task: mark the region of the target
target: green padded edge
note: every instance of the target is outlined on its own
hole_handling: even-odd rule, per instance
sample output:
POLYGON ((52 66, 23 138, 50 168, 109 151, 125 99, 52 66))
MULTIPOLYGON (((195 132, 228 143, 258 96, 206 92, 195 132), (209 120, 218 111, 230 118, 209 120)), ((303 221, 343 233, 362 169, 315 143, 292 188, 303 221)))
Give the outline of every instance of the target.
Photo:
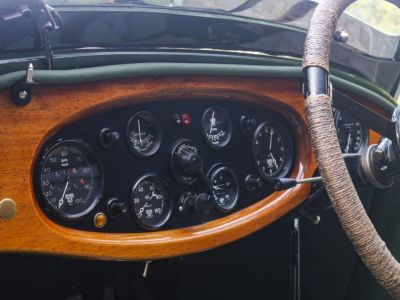
MULTIPOLYGON (((228 64, 186 63, 134 63, 128 64, 112 65, 77 69, 63 70, 35 70, 33 74, 33 79, 36 83, 46 85, 61 85, 92 82, 103 80, 117 79, 134 77, 151 76, 184 75, 200 75, 246 77, 287 78, 296 78, 300 79, 302 76, 301 67, 297 66, 269 66, 228 64)), ((391 113, 395 107, 395 102, 392 97, 380 94, 373 90, 351 82, 334 75, 331 75, 332 82, 335 87, 341 89, 357 94, 374 103, 391 113)), ((0 76, 0 90, 8 88, 15 84, 17 81, 25 79, 26 71, 18 71, 6 74, 0 76)))

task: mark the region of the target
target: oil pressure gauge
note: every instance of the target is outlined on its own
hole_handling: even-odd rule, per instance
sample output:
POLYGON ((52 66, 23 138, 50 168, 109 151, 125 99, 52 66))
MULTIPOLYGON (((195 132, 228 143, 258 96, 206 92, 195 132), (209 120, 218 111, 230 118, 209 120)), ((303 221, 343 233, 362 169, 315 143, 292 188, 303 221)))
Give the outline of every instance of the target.
POLYGON ((203 136, 208 145, 214 148, 221 148, 225 146, 229 143, 231 136, 231 123, 227 113, 222 108, 217 106, 214 106, 207 109, 204 113, 202 119, 201 127, 203 136))
POLYGON ((162 135, 161 129, 158 121, 155 116, 148 112, 143 111, 137 113, 130 118, 127 125, 127 141, 132 152, 137 155, 141 157, 146 157, 151 156, 156 153, 159 148, 161 143, 162 135))

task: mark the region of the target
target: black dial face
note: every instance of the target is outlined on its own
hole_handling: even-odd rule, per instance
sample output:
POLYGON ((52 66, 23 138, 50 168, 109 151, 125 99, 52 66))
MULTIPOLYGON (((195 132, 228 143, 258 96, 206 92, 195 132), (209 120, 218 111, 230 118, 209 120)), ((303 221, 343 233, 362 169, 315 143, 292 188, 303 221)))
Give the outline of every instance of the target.
POLYGON ((84 215, 90 211, 97 202, 101 195, 103 184, 103 180, 100 166, 86 145, 78 141, 74 141, 70 140, 61 142, 57 144, 48 151, 41 163, 39 187, 40 198, 44 199, 46 207, 49 207, 59 215, 66 218, 76 218, 84 215))
POLYGON ((168 221, 171 211, 171 205, 167 188, 164 182, 158 177, 151 174, 140 179, 133 187, 131 195, 131 203, 132 211, 141 226, 147 229, 157 229, 164 225, 168 221))
POLYGON ((144 157, 150 156, 156 153, 161 143, 161 131, 160 126, 156 118, 152 114, 143 111, 136 114, 132 116, 128 122, 127 127, 127 137, 129 146, 133 153, 139 156, 144 157))
POLYGON ((292 162, 293 149, 289 134, 283 127, 267 122, 260 125, 256 130, 253 141, 253 154, 257 170, 264 180, 271 181, 279 177, 283 177, 289 172, 292 162))
POLYGON ((368 129, 362 126, 360 122, 349 116, 341 112, 336 111, 335 118, 335 124, 340 145, 341 149, 343 153, 356 153, 360 151, 368 142, 368 129))
POLYGON ((214 106, 207 109, 203 114, 201 128, 202 126, 202 132, 207 144, 214 148, 221 148, 228 144, 230 140, 231 136, 231 123, 227 114, 221 107, 214 106))
POLYGON ((237 178, 235 174, 232 169, 224 166, 218 166, 213 169, 210 173, 210 180, 212 192, 212 197, 216 206, 220 211, 227 212, 231 211, 235 206, 238 200, 239 196, 239 186, 237 178))

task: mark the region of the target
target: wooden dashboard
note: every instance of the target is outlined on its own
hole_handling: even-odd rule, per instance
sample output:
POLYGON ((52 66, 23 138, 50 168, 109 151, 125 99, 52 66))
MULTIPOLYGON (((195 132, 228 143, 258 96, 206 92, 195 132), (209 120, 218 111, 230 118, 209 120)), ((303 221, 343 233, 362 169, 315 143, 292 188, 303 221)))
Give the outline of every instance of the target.
MULTIPOLYGON (((10 220, 0 220, 0 252, 24 252, 55 255, 64 255, 90 258, 120 260, 149 260, 176 256, 203 251, 234 241, 264 227, 290 211, 306 199, 310 192, 310 184, 298 185, 286 191, 276 192, 252 205, 223 217, 198 225, 177 229, 132 233, 87 232, 58 225, 47 217, 39 207, 36 198, 33 183, 34 164, 40 149, 47 138, 67 124, 105 110, 134 103, 142 103, 158 99, 180 98, 190 102, 193 97, 218 97, 228 102, 238 97, 243 101, 263 106, 285 117, 295 130, 294 142, 296 156, 290 177, 299 179, 313 176, 317 166, 312 154, 309 137, 305 123, 303 100, 297 80, 283 79, 228 78, 199 76, 181 77, 151 77, 65 86, 38 86, 34 88, 32 101, 28 106, 22 107, 14 105, 10 99, 10 90, 0 92, 0 114, 3 126, 0 135, 0 199, 9 198, 16 202, 17 214, 10 220)), ((380 137, 371 132, 370 143, 376 142, 380 137)))

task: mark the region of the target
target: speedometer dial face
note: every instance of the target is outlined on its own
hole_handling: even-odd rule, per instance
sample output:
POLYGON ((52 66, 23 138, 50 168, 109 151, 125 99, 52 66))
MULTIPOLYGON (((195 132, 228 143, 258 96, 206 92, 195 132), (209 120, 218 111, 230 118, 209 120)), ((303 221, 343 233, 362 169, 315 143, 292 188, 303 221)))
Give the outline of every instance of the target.
POLYGON ((89 212, 97 202, 101 195, 103 184, 101 169, 94 156, 86 145, 78 141, 72 140, 59 142, 47 153, 41 163, 40 178, 39 182, 40 196, 44 201, 46 206, 53 210, 59 215, 66 218, 77 218, 89 212))
POLYGON ((214 148, 221 148, 228 144, 230 140, 231 136, 231 123, 227 114, 221 107, 215 106, 207 109, 204 113, 202 118, 202 122, 201 126, 203 135, 207 144, 214 148))
POLYGON ((148 112, 143 111, 136 114, 132 116, 128 122, 127 127, 127 140, 130 148, 132 152, 139 156, 143 157, 147 157, 152 155, 156 153, 161 143, 161 129, 158 121, 153 115, 148 112))
POLYGON ((272 123, 265 122, 258 127, 253 138, 253 155, 257 170, 262 178, 267 181, 271 181, 279 177, 283 177, 289 172, 292 162, 293 149, 289 134, 285 128, 272 123))
POLYGON ((341 149, 343 153, 356 153, 360 151, 368 142, 368 129, 363 126, 360 122, 353 118, 341 112, 336 111, 335 120, 335 124, 340 145, 341 149))
POLYGON ((160 177, 153 175, 147 175, 139 180, 133 187, 131 195, 131 205, 133 213, 140 225, 146 229, 157 229, 164 225, 168 220, 171 213, 171 204, 167 187, 160 177))

